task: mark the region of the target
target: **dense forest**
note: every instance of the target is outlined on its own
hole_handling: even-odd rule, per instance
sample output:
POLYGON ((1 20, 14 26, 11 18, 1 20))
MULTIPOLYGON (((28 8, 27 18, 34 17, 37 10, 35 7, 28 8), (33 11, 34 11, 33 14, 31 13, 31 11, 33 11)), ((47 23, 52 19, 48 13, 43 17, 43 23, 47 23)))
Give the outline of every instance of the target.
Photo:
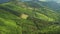
POLYGON ((10 0, 10 1, 2 3, 0 3, 0 34, 60 34, 60 10, 58 11, 59 10, 54 10, 45 5, 44 6, 42 1, 34 0, 30 1, 16 0, 10 0))

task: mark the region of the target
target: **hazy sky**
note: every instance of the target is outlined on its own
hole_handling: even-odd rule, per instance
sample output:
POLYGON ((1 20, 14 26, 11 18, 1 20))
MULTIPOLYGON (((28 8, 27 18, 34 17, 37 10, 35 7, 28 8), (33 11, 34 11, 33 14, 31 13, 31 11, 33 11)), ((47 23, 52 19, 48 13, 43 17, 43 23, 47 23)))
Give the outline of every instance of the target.
POLYGON ((58 3, 60 3, 60 0, 39 0, 42 1, 54 1, 58 3))
POLYGON ((39 0, 42 1, 47 1, 45 0, 39 0))

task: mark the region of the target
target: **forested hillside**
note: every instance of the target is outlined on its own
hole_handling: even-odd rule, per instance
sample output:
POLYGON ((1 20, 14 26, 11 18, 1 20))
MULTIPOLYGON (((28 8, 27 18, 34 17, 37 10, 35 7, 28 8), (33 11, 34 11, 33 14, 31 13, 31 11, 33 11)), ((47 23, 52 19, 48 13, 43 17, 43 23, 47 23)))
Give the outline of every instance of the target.
POLYGON ((0 4, 0 34, 60 34, 60 14, 59 13, 55 11, 50 9, 50 8, 43 6, 42 5, 37 3, 38 2, 30 1, 25 2, 17 1, 12 0, 14 1, 10 0, 12 1, 0 4))

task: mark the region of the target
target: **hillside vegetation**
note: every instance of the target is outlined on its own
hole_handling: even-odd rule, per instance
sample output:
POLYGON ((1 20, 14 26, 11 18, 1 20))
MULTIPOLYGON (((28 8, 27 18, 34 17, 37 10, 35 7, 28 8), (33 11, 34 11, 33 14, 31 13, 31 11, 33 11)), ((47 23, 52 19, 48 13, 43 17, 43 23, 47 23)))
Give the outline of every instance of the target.
POLYGON ((19 2, 17 3, 10 2, 6 3, 0 4, 0 34, 59 34, 60 32, 60 23, 59 19, 60 21, 60 17, 59 13, 56 12, 52 10, 47 7, 41 6, 40 4, 32 2, 19 2))

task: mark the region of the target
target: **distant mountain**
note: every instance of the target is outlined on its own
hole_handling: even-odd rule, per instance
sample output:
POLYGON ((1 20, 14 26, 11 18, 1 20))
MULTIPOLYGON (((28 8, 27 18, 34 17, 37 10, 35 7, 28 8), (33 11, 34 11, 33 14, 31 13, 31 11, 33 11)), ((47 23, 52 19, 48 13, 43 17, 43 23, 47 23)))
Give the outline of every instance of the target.
POLYGON ((40 4, 49 8, 53 10, 57 10, 55 11, 60 10, 60 4, 53 1, 48 1, 50 2, 40 2, 40 4))

